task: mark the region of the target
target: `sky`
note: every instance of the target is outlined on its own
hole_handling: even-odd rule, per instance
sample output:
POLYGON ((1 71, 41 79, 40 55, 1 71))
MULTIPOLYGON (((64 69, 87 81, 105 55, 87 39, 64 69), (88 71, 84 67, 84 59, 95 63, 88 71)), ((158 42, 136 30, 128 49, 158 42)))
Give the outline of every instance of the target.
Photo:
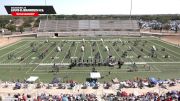
MULTIPOLYGON (((125 15, 130 14, 130 7, 131 0, 46 0, 48 6, 49 5, 53 5, 55 9, 57 14, 62 14, 66 15, 67 14, 69 15, 74 14, 81 15, 85 14, 92 15, 97 15, 105 14, 103 15, 110 14, 114 14, 118 15, 125 14, 125 15)), ((180 14, 180 0, 132 0, 132 13, 133 15, 142 14, 180 14)), ((7 13, 4 7, 4 5, 45 5, 45 0, 0 0, 0 15, 6 15, 7 13)))

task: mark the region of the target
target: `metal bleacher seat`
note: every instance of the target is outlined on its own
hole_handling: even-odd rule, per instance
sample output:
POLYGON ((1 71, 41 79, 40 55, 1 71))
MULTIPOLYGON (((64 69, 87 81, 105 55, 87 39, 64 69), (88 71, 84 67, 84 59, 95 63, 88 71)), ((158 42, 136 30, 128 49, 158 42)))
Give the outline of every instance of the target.
MULTIPOLYGON (((40 22, 38 31, 41 32, 71 32, 73 31, 75 35, 82 34, 94 34, 101 35, 99 34, 105 35, 109 35, 107 34, 114 35, 129 34, 129 31, 133 32, 134 31, 139 31, 139 29, 138 24, 136 20, 41 20, 40 22)), ((136 34, 138 33, 133 33, 136 34)))

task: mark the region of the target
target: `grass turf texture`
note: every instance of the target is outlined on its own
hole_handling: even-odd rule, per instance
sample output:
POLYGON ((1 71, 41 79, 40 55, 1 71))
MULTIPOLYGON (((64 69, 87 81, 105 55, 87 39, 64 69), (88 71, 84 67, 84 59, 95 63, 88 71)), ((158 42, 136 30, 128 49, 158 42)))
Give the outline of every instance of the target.
POLYGON ((99 52, 101 57, 100 61, 104 61, 110 55, 118 59, 120 58, 126 63, 130 63, 135 62, 137 63, 138 71, 136 72, 126 72, 131 68, 131 64, 124 64, 121 69, 118 69, 118 66, 112 67, 108 67, 100 66, 102 67, 95 66, 96 70, 101 73, 104 78, 100 79, 100 81, 108 81, 116 77, 122 80, 129 79, 133 79, 137 77, 145 78, 146 77, 153 76, 164 79, 171 78, 180 78, 180 50, 179 48, 155 38, 148 37, 144 38, 122 37, 116 38, 118 37, 103 37, 103 42, 101 41, 101 37, 94 38, 88 37, 84 37, 85 42, 83 43, 83 38, 53 38, 49 39, 48 38, 49 42, 45 43, 46 38, 40 38, 36 39, 30 38, 24 39, 16 43, 0 48, 0 79, 5 80, 15 80, 19 79, 22 80, 29 77, 30 75, 39 76, 41 81, 49 82, 54 76, 58 76, 64 79, 64 81, 73 79, 81 82, 85 81, 87 77, 88 78, 93 66, 85 67, 87 66, 75 67, 71 68, 73 69, 68 69, 68 67, 60 68, 60 72, 57 73, 51 72, 52 68, 49 64, 58 63, 70 63, 71 59, 65 57, 70 49, 71 55, 70 57, 77 57, 77 58, 81 57, 85 60, 93 60, 96 53, 99 52), (153 45, 158 49, 156 52, 158 58, 153 58, 149 57, 153 45), (37 52, 32 52, 31 43, 35 43, 37 48, 37 52), (48 49, 43 59, 39 59, 39 54, 47 50, 48 49), (143 67, 145 62, 151 67, 150 71, 143 67), (56 52, 57 45, 62 48, 62 52, 56 52), (92 50, 92 43, 96 43, 94 53, 92 50), (125 50, 127 53, 127 57, 123 58, 122 55, 125 50), (84 44, 85 50, 84 52, 81 52, 81 46, 84 44), (127 51, 129 47, 133 48, 134 51, 127 51), (8 60, 8 55, 13 54, 12 58, 8 60), (109 52, 105 51, 105 46, 108 46, 109 52), (137 46, 134 46, 134 42, 138 40, 137 46), (171 57, 165 58, 163 57, 168 54, 171 57), (137 59, 138 55, 141 55, 141 58, 137 59), (72 46, 72 44, 74 41, 76 45, 72 46), (113 45, 115 41, 118 45, 113 45), (166 51, 161 51, 164 47, 166 51), (48 64, 44 66, 38 64, 48 64), (108 74, 110 70, 111 74, 109 76, 108 74), (52 46, 55 41, 56 45, 52 46), (19 59, 24 58, 23 61, 19 59), (143 63, 139 65, 138 63, 143 63), (140 50, 143 49, 143 51, 140 50), (51 58, 54 57, 54 59, 51 58))

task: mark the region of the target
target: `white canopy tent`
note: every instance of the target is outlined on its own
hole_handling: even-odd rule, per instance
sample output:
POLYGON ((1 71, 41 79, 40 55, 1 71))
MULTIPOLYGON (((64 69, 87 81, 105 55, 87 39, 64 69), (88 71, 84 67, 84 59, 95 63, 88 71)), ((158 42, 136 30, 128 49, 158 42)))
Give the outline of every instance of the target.
POLYGON ((40 77, 36 76, 31 76, 25 81, 30 82, 34 82, 40 77))
POLYGON ((98 79, 102 77, 101 76, 99 72, 91 72, 90 74, 90 78, 94 79, 98 79))

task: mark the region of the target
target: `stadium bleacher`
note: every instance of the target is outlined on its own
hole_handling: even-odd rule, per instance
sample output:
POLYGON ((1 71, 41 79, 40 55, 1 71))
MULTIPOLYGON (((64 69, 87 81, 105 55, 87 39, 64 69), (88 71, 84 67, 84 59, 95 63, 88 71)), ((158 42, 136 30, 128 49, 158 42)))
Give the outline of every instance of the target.
POLYGON ((54 33, 58 33, 59 37, 61 35, 139 35, 139 29, 138 22, 135 20, 41 20, 39 25, 38 32, 38 36, 54 36, 54 33))

